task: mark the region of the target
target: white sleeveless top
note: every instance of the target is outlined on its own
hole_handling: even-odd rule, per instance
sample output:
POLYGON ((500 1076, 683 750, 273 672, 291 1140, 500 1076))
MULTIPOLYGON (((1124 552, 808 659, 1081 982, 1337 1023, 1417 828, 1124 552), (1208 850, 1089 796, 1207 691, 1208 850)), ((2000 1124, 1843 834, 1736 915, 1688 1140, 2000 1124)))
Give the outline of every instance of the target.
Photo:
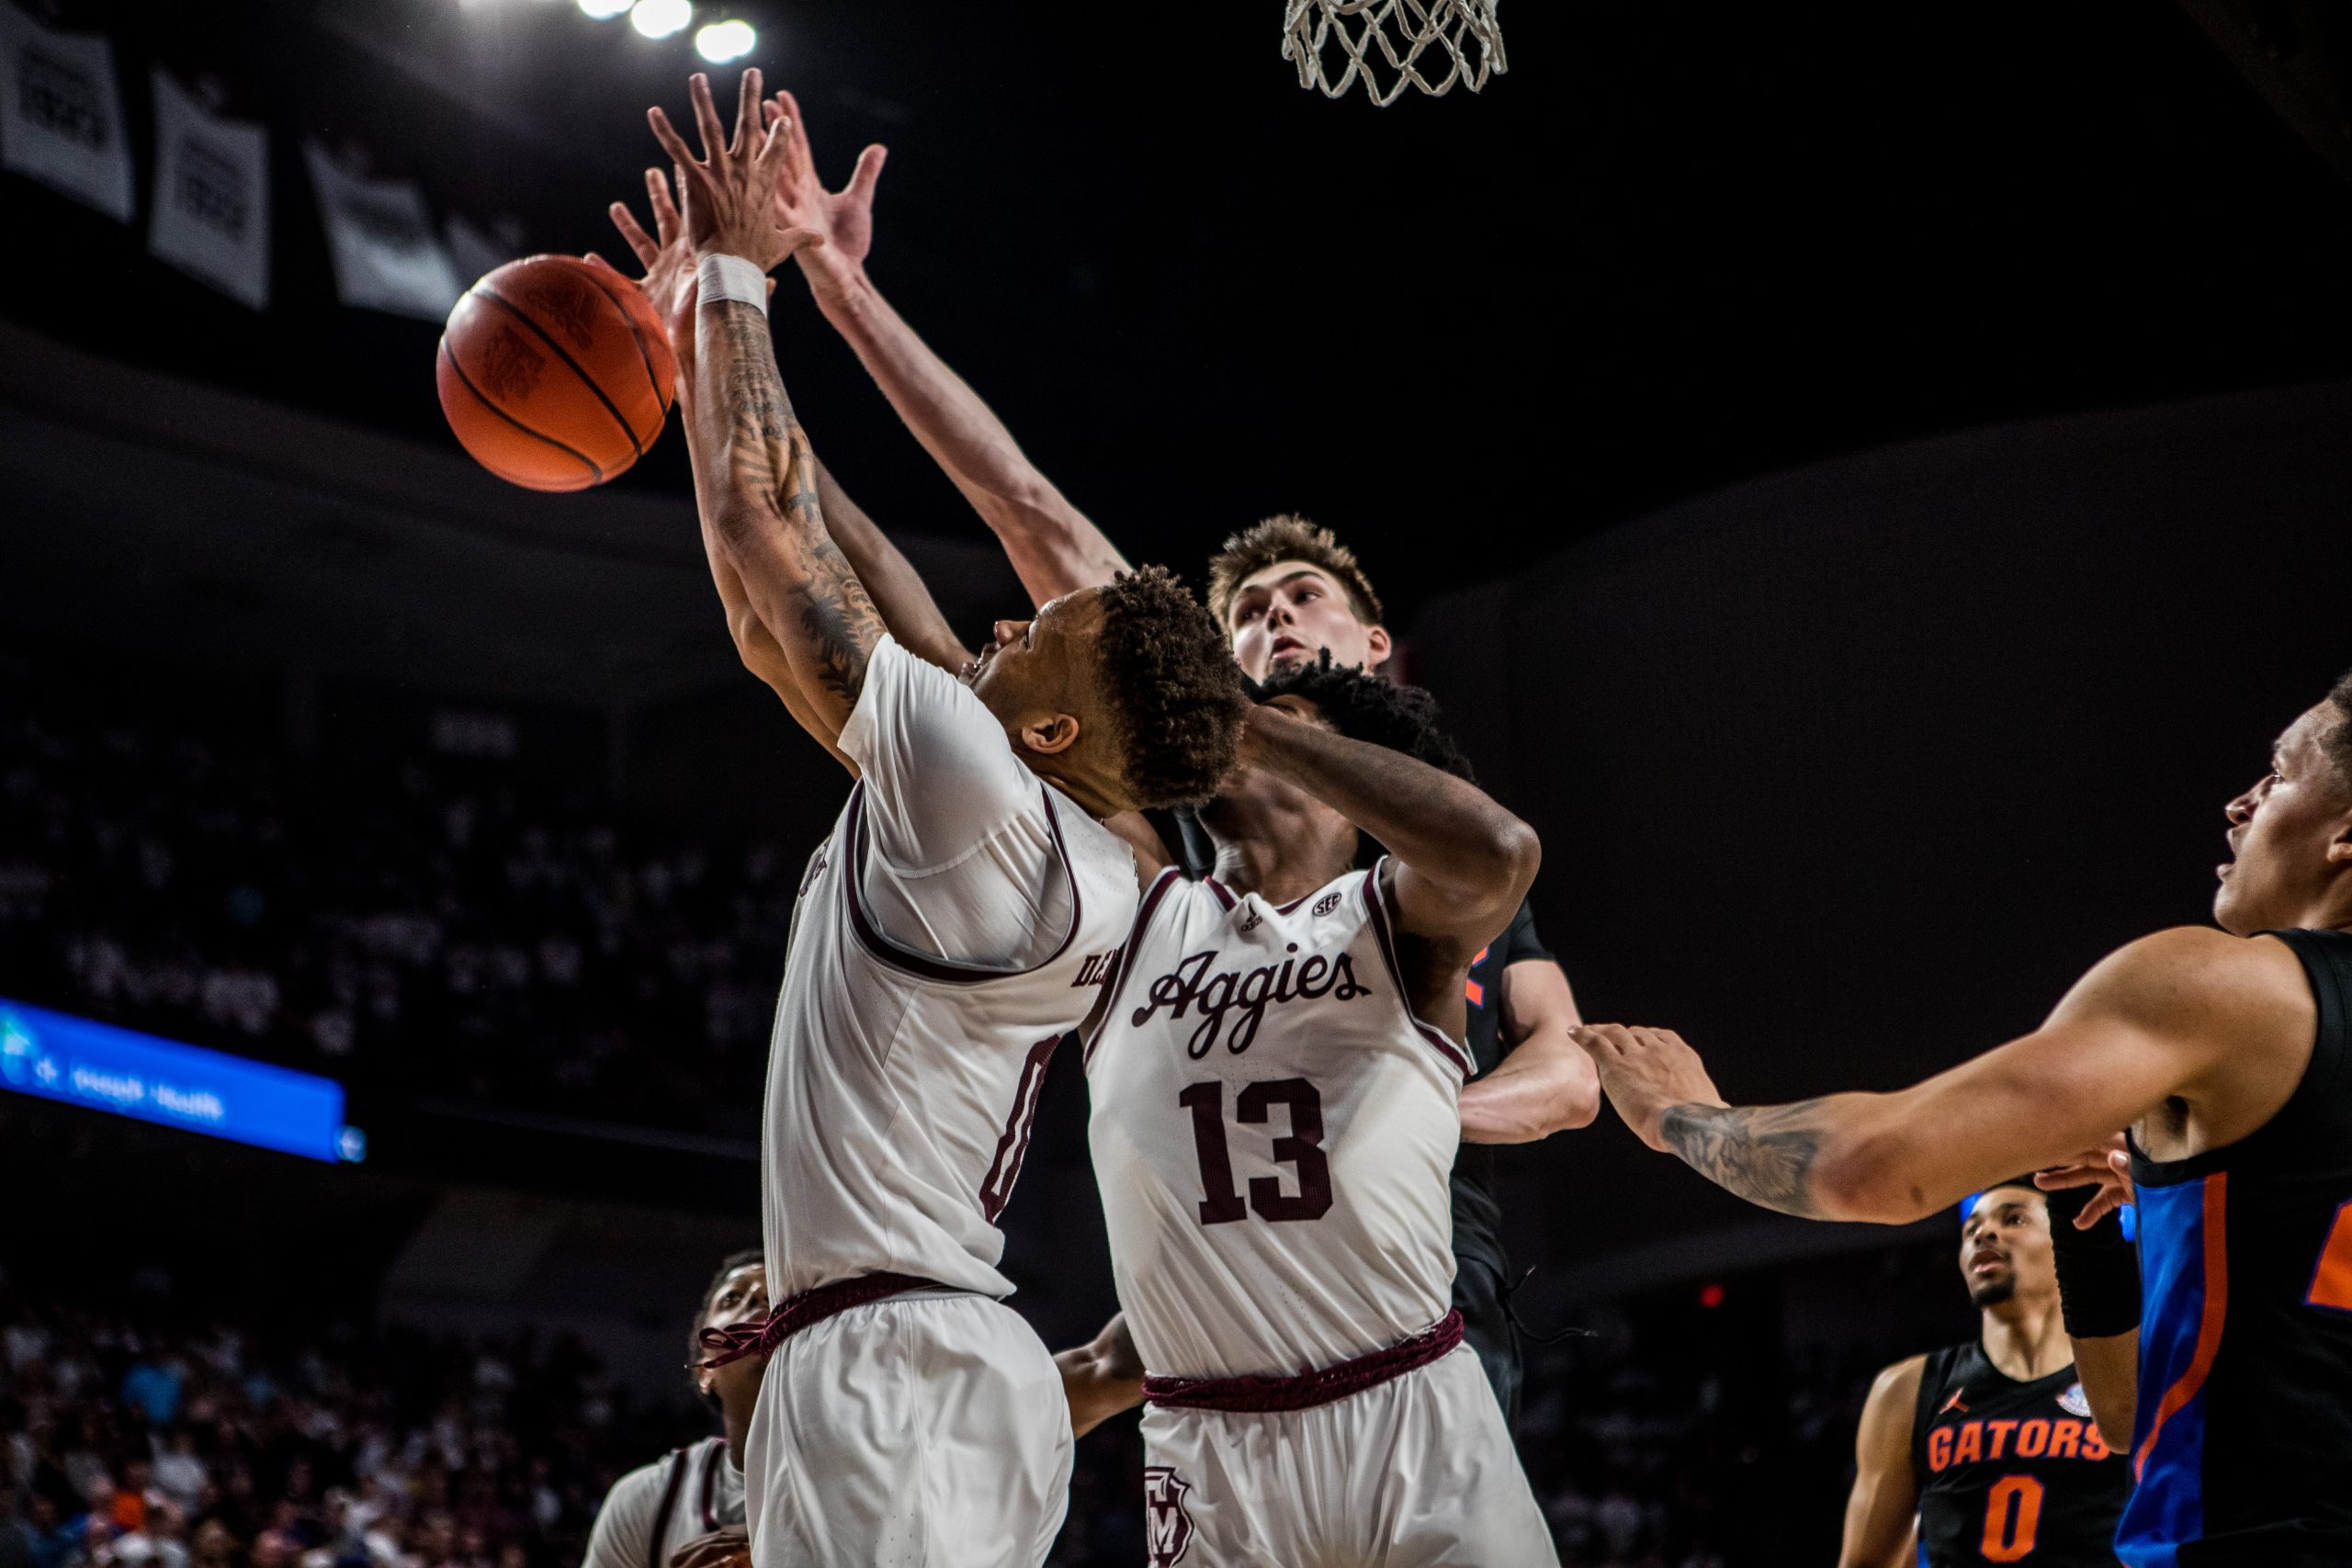
POLYGON ((859 700, 839 741, 863 776, 802 880, 771 1043, 763 1140, 764 1247, 774 1300, 859 1274, 892 1270, 1001 1298, 1012 1290, 996 1268, 1003 1242, 996 1224, 1024 1158, 1046 1064, 1057 1043, 1086 1019, 1137 903, 1134 858, 1127 845, 1019 761, 997 720, 961 682, 885 639, 872 653, 859 700))
POLYGON ((1287 907, 1167 872, 1147 892, 1087 1058, 1092 1155, 1106 1216, 1120 1303, 1147 1370, 1160 1376, 1294 1375, 1385 1348, 1430 1326, 1448 1312, 1453 1265, 1448 1179, 1459 1141, 1458 1098, 1467 1059, 1461 1046, 1414 1017, 1404 994, 1378 869, 1351 873, 1287 907))

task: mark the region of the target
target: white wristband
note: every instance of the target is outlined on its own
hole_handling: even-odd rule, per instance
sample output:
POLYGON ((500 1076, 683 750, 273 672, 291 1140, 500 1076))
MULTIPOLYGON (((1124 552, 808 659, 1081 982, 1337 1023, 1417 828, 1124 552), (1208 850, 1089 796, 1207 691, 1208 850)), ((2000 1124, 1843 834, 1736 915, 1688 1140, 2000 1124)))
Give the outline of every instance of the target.
POLYGON ((698 269, 699 300, 704 305, 729 299, 755 305, 764 316, 768 310, 768 292, 765 275, 754 263, 739 255, 714 254, 702 256, 698 269))

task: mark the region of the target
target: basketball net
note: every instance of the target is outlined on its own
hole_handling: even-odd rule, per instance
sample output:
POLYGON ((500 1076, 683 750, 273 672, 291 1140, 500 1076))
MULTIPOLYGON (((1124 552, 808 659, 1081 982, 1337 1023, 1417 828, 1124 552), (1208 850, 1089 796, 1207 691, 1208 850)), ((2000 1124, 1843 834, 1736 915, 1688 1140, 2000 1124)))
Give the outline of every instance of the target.
POLYGON ((1459 83, 1474 93, 1483 88, 1489 75, 1507 72, 1507 61, 1496 15, 1497 0, 1287 0, 1282 55, 1295 63, 1302 86, 1317 88, 1329 97, 1341 97, 1359 79, 1376 106, 1387 107, 1410 85, 1432 96, 1445 94, 1459 83))

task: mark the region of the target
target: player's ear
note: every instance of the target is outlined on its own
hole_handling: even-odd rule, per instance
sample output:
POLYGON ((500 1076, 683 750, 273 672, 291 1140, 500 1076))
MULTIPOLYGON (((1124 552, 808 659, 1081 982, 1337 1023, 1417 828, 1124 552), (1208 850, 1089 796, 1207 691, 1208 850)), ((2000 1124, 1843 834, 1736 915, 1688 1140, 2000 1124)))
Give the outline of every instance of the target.
POLYGON ((1368 672, 1378 671, 1390 658, 1393 649, 1392 639, 1384 626, 1374 625, 1367 627, 1367 660, 1365 668, 1368 672))
POLYGON ((1018 733, 1023 745, 1033 752, 1045 755, 1057 754, 1069 750, 1078 740, 1080 728, 1077 717, 1067 714, 1056 714, 1023 724, 1018 733))

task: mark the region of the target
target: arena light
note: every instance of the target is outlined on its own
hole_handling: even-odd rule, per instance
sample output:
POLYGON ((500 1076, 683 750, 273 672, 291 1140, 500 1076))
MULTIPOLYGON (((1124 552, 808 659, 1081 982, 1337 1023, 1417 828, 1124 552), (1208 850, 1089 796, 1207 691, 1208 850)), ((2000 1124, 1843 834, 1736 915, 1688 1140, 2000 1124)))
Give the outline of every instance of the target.
POLYGON ((632 26, 642 35, 650 39, 663 39, 673 36, 686 27, 692 20, 693 7, 689 0, 637 0, 629 14, 632 26))
POLYGON ((606 20, 619 16, 629 10, 634 0, 577 0, 578 7, 589 17, 599 20, 606 20))
POLYGON ((757 42, 757 34, 749 23, 738 18, 706 25, 695 36, 695 48, 703 59, 713 63, 724 63, 744 57, 752 52, 757 42))

